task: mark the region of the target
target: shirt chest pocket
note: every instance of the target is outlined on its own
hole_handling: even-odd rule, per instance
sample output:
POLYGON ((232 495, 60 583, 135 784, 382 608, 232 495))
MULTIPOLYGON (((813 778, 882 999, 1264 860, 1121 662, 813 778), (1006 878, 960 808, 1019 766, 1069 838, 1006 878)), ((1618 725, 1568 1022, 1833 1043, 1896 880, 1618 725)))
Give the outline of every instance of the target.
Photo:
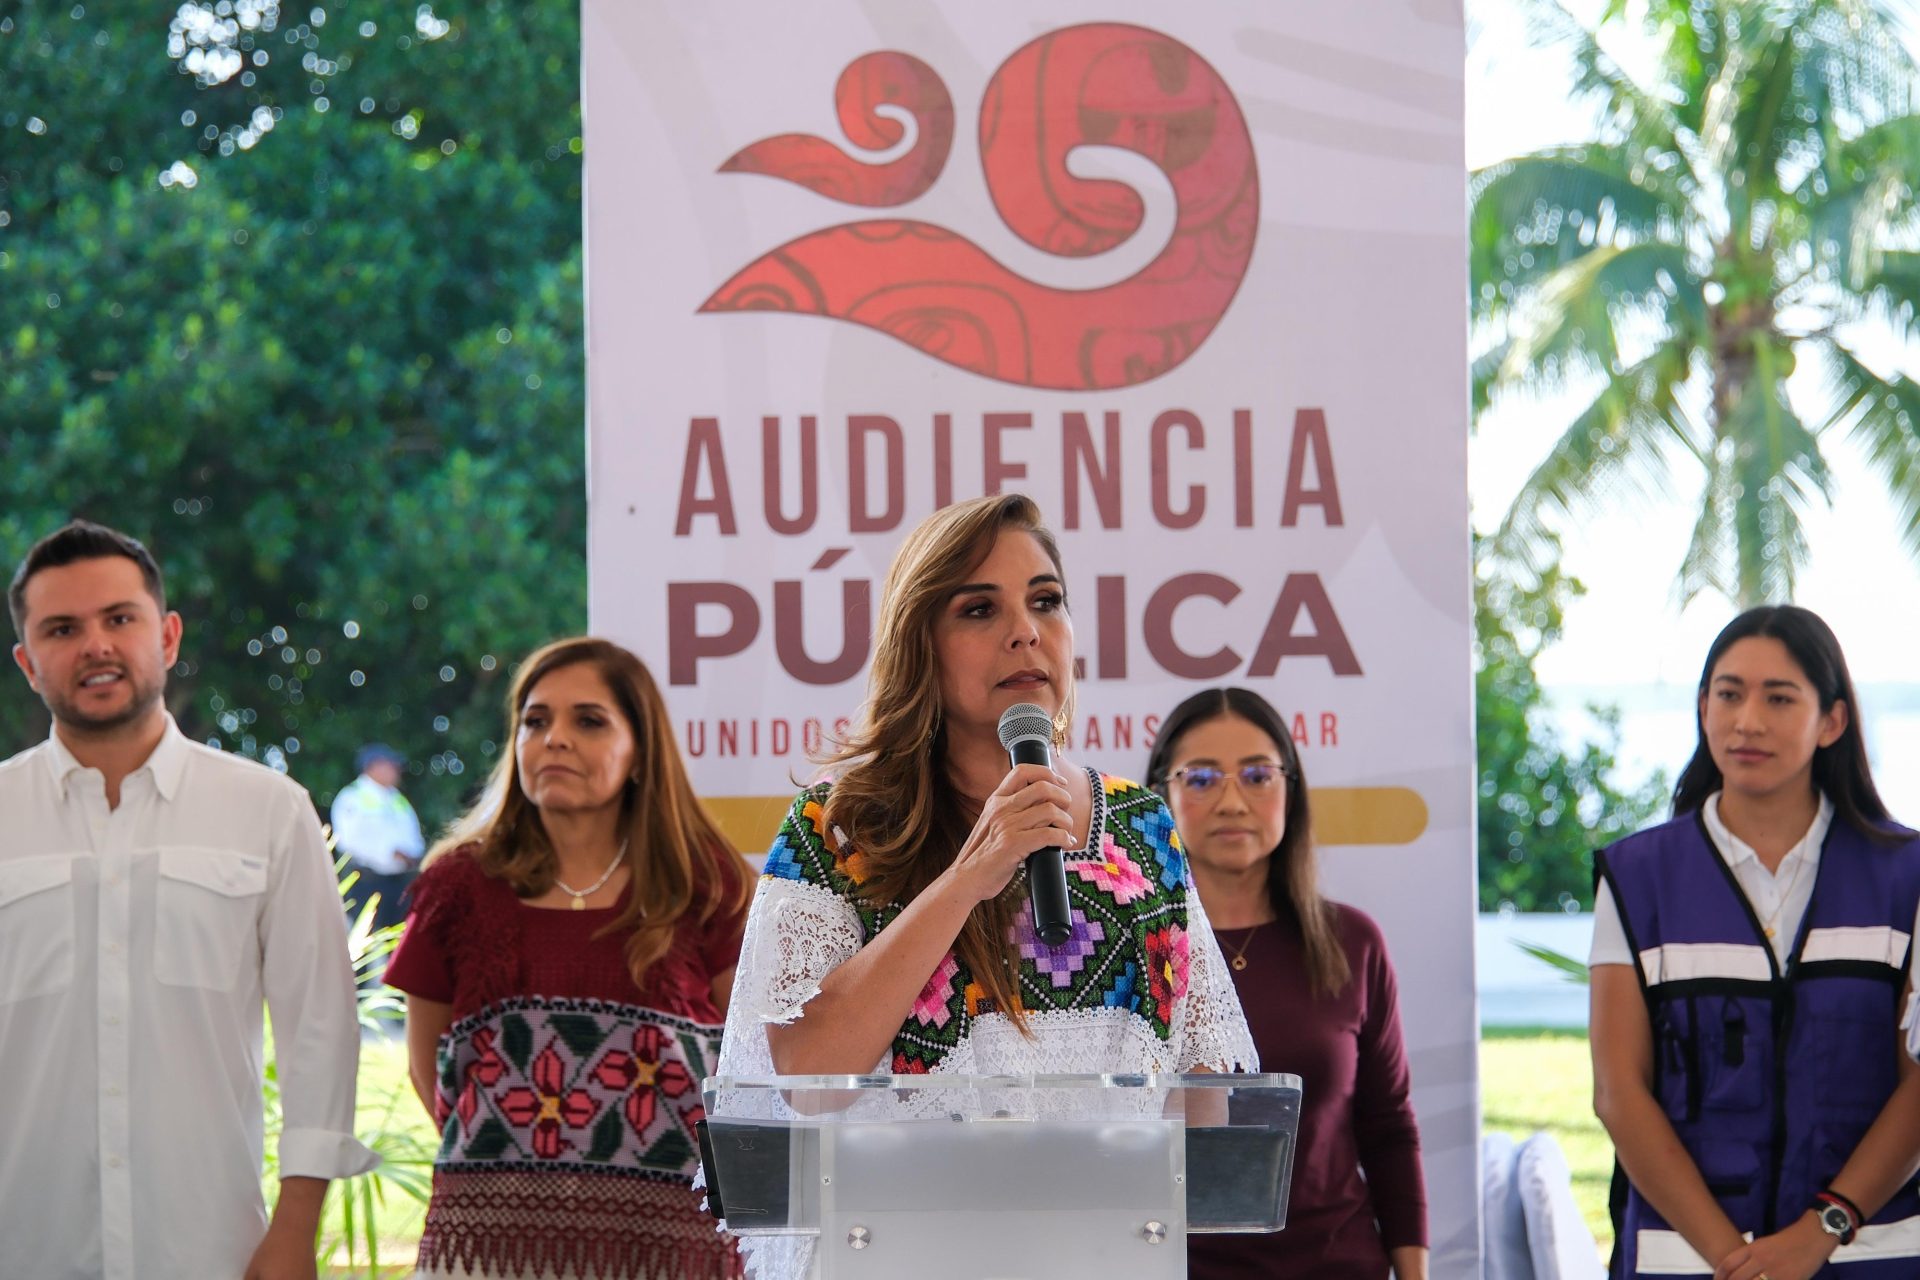
POLYGON ((266 858, 227 850, 177 847, 159 849, 153 962, 155 978, 162 983, 230 992, 238 985, 243 955, 257 955, 257 919, 267 884, 266 858))
POLYGON ((72 877, 73 858, 68 855, 44 855, 0 862, 0 1005, 64 991, 72 984, 74 967, 75 929, 72 877))

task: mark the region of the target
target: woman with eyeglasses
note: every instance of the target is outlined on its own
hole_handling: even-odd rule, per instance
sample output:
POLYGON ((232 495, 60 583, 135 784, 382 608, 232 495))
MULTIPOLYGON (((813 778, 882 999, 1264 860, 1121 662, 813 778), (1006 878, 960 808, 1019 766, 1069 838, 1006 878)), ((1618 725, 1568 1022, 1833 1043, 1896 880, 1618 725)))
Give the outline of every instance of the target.
POLYGON ((1263 1067, 1302 1077, 1303 1101, 1286 1230, 1274 1235, 1189 1235, 1189 1275, 1195 1280, 1289 1277, 1345 1280, 1425 1280, 1428 1274, 1426 1198, 1393 972, 1379 928, 1365 913, 1321 896, 1301 763, 1282 718, 1264 698, 1244 688, 1212 688, 1184 700, 1163 722, 1148 762, 1147 779, 1169 802, 1200 898, 1223 950, 1263 1067))

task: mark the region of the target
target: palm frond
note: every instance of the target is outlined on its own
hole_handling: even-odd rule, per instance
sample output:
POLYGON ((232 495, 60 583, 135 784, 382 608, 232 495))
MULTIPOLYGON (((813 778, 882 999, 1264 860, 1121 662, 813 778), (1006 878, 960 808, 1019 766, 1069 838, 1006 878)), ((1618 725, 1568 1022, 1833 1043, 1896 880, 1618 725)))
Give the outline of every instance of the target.
POLYGON ((1490 406, 1497 385, 1499 372, 1505 363, 1512 344, 1512 338, 1502 338, 1472 360, 1470 368, 1471 378, 1471 412, 1473 422, 1477 425, 1479 417, 1490 406))
POLYGON ((1570 59, 1573 71, 1569 98, 1594 105, 1600 136, 1626 153, 1663 170, 1674 188, 1685 196, 1700 189, 1684 120, 1676 109, 1679 103, 1639 84, 1601 44, 1598 32, 1620 15, 1613 9, 1605 10, 1591 27, 1584 23, 1559 0, 1541 0, 1526 11, 1531 40, 1537 45, 1559 47, 1570 59))
POLYGON ((1583 516, 1596 501, 1621 485, 1654 487, 1666 476, 1665 450, 1677 443, 1690 450, 1697 448, 1679 393, 1691 374, 1691 347, 1683 341, 1669 340, 1644 359, 1610 377, 1594 400, 1574 419, 1520 489, 1493 538, 1494 551, 1509 562, 1538 574, 1548 567, 1555 543, 1553 525, 1558 518, 1583 516))
POLYGON ((1882 0, 1799 0, 1791 27, 1799 34, 1802 83, 1817 85, 1834 115, 1869 126, 1908 114, 1915 106, 1915 86, 1920 83, 1920 68, 1903 33, 1903 5, 1886 3, 1882 0))
POLYGON ((1884 483, 1899 515, 1902 543, 1910 555, 1920 558, 1920 385, 1903 375, 1884 376, 1874 371, 1854 353, 1837 342, 1825 344, 1828 376, 1837 405, 1827 426, 1845 426, 1849 436, 1863 447, 1869 465, 1884 483))
POLYGON ((1693 526, 1675 583, 1676 602, 1683 608, 1699 595, 1711 591, 1731 600, 1737 597, 1738 585, 1727 554, 1732 545, 1729 517, 1738 504, 1731 473, 1716 451, 1707 455, 1707 474, 1698 515, 1693 526))
POLYGON ((1706 306, 1700 282, 1693 276, 1687 253, 1678 245, 1650 242, 1619 248, 1597 249, 1541 281, 1532 293, 1526 311, 1510 319, 1511 342, 1495 381, 1552 380, 1568 370, 1617 367, 1621 356, 1616 325, 1630 314, 1648 320, 1689 345, 1702 339, 1706 328, 1706 306))
POLYGON ((1539 944, 1516 939, 1513 944, 1526 954, 1560 972, 1568 981, 1584 985, 1590 983, 1590 973, 1587 965, 1575 958, 1539 944))
MULTIPOLYGON (((1712 169, 1725 178, 1725 198, 1735 226, 1743 225, 1753 204, 1776 190, 1781 156, 1788 141, 1780 128, 1783 116, 1798 108, 1794 98, 1796 61, 1791 32, 1763 19, 1744 23, 1716 75, 1705 85, 1706 99, 1702 122, 1702 137, 1712 169)), ((1741 12, 1761 19, 1757 6, 1749 6, 1741 12)))
POLYGON ((1684 202, 1638 171, 1616 150, 1594 145, 1549 150, 1504 161, 1477 172, 1471 180, 1470 245, 1475 317, 1484 321, 1504 314, 1534 285, 1596 251, 1656 242, 1677 245, 1684 243, 1688 215, 1684 202))
POLYGON ((1920 253, 1910 250, 1880 250, 1869 252, 1865 272, 1858 284, 1858 290, 1846 295, 1835 305, 1836 319, 1871 319, 1885 324, 1908 337, 1920 335, 1920 253))
POLYGON ((1790 600, 1808 548, 1800 514, 1816 499, 1831 500, 1831 475, 1817 438, 1793 408, 1786 394, 1786 377, 1792 366, 1792 355, 1784 342, 1755 341, 1750 369, 1739 386, 1722 389, 1729 407, 1718 427, 1720 449, 1731 451, 1730 467, 1740 498, 1731 520, 1739 604, 1743 607, 1765 602, 1790 600))

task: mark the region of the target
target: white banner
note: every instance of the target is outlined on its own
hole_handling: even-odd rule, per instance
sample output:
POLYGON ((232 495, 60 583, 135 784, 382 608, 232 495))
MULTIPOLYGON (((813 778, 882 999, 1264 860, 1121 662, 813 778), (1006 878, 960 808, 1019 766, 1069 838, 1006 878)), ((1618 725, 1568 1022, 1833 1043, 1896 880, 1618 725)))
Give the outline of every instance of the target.
POLYGON ((1160 717, 1197 687, 1234 683, 1258 689, 1288 715, 1311 783, 1329 893, 1380 920, 1395 955, 1428 1174, 1436 1276, 1478 1275, 1478 1108, 1472 948, 1474 903, 1461 8, 1456 4, 1339 0, 1293 5, 974 0, 963 9, 917 0, 692 6, 656 0, 584 0, 592 626, 642 653, 665 687, 695 784, 746 848, 760 849, 824 742, 858 712, 880 582, 901 536, 940 504, 992 491, 1030 493, 1060 536, 1082 666, 1075 757, 1138 778, 1160 717))

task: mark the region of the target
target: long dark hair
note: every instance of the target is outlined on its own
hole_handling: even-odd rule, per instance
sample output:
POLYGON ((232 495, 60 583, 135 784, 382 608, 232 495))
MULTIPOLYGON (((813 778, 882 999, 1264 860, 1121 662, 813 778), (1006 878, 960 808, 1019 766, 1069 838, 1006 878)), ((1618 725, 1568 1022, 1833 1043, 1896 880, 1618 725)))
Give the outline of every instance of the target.
POLYGON ((475 806, 454 822, 429 855, 428 863, 467 848, 486 875, 506 882, 522 898, 544 894, 555 882, 558 866, 552 844, 518 774, 516 745, 530 692, 551 672, 576 664, 592 665, 608 685, 634 739, 637 777, 624 789, 622 819, 631 887, 625 909, 595 936, 628 931, 624 953, 634 984, 643 987, 649 969, 668 953, 683 917, 705 924, 721 913, 736 913, 745 905, 754 883, 750 869, 695 796, 679 753, 663 698, 647 666, 627 649, 601 638, 579 637, 552 642, 526 658, 507 697, 508 729, 501 758, 475 806))
POLYGON ((1301 930, 1310 985, 1320 995, 1340 993, 1351 978, 1351 968, 1335 933, 1335 909, 1319 891, 1317 856, 1311 836, 1311 818, 1303 768, 1290 732, 1280 714, 1259 694, 1241 687, 1216 687, 1196 693, 1179 704, 1162 722, 1147 764, 1147 784, 1166 798, 1175 749, 1182 735, 1199 724, 1227 716, 1242 718, 1265 733, 1274 743, 1285 771, 1285 829, 1268 858, 1266 891, 1276 915, 1297 921, 1301 930))
POLYGON ((1877 843, 1896 843, 1913 835, 1893 821, 1871 778, 1855 690, 1837 636, 1815 612, 1794 605, 1767 605, 1749 609, 1732 620, 1713 641, 1703 667, 1696 696, 1697 746, 1675 787, 1672 809, 1674 816, 1696 811, 1723 785, 1722 773, 1712 758, 1699 700, 1707 694, 1717 665, 1729 649, 1740 640, 1757 637, 1774 639, 1782 643, 1814 688, 1822 714, 1839 702, 1847 704, 1847 724, 1841 736, 1832 745, 1816 748, 1812 761, 1812 783, 1833 805, 1836 816, 1877 843))

